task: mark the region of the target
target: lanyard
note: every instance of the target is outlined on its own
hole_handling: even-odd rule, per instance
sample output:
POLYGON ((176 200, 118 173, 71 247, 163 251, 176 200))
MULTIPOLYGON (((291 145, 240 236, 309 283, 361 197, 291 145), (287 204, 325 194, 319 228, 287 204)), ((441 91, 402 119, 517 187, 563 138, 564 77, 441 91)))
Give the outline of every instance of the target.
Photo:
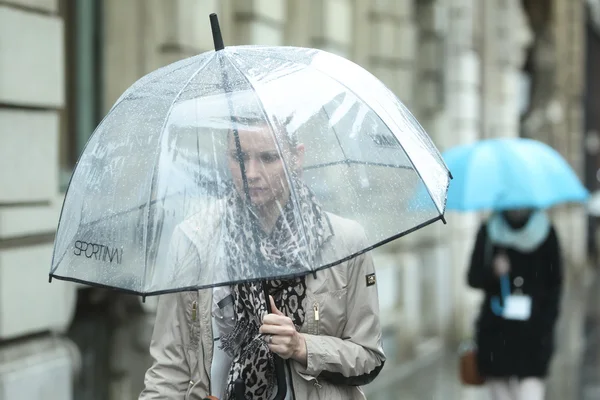
MULTIPOLYGON (((504 303, 505 299, 511 294, 509 277, 508 274, 505 274, 500 277, 501 295, 502 299, 502 303, 504 303)), ((492 312, 498 316, 502 316, 504 307, 501 305, 500 300, 496 295, 491 298, 491 306, 492 312)))

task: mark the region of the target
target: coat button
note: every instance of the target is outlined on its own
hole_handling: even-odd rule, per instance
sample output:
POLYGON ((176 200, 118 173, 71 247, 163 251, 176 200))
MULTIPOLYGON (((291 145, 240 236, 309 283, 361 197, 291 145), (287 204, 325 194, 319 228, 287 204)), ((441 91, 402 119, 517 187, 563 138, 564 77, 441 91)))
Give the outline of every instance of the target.
POLYGON ((524 281, 525 280, 521 277, 519 276, 514 279, 514 285, 517 287, 521 287, 523 285, 524 281))

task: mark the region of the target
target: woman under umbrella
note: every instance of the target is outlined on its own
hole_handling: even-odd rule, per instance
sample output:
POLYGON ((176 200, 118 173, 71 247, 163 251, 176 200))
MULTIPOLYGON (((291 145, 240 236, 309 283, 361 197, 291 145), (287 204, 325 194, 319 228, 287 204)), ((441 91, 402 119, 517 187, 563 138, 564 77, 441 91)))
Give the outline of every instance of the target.
MULTIPOLYGON (((312 275, 265 282, 272 297, 265 300, 262 283, 243 283, 211 290, 163 295, 159 300, 156 323, 150 350, 154 363, 146 373, 145 388, 139 399, 202 398, 210 394, 233 400, 236 379, 244 380, 246 399, 271 399, 275 391, 273 352, 287 360, 288 399, 365 399, 360 386, 371 382, 383 367, 385 358, 382 349, 375 273, 370 253, 365 253, 335 266, 312 275), (271 301, 273 313, 267 314, 266 301, 271 301)), ((275 133, 265 122, 259 122, 229 133, 228 155, 233 184, 222 200, 226 205, 208 216, 204 213, 189 217, 175 229, 172 241, 173 270, 185 275, 202 263, 226 263, 230 281, 241 280, 254 269, 284 267, 286 271, 294 271, 294 264, 318 263, 336 253, 353 254, 364 248, 365 234, 360 224, 324 211, 311 191, 300 179, 305 147, 282 129, 275 133), (225 240, 224 252, 217 254, 199 254, 199 250, 209 253, 206 245, 194 246, 199 241, 206 240, 225 240)), ((306 269, 298 267, 299 276, 306 269)))
POLYGON ((479 230, 472 256, 467 283, 472 287, 483 290, 485 295, 478 318, 476 331, 478 351, 477 360, 479 371, 485 379, 494 400, 542 400, 544 396, 544 382, 554 350, 554 327, 558 317, 562 282, 562 265, 560 248, 556 232, 544 211, 525 209, 516 209, 495 213, 479 230))

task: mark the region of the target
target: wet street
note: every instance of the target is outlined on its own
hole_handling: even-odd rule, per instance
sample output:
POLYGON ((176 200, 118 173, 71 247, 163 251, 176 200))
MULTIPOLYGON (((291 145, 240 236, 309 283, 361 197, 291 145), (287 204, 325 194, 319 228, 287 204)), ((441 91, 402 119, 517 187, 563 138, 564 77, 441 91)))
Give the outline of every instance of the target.
MULTIPOLYGON (((600 280, 595 273, 589 272, 565 286, 562 310, 557 332, 557 348, 548 381, 546 400, 565 400, 569 399, 590 400, 600 399, 600 280)), ((458 379, 457 360, 456 352, 446 349, 437 352, 417 362, 392 385, 389 390, 373 392, 367 390, 369 400, 489 400, 488 396, 484 388, 472 387, 462 387, 458 379)))

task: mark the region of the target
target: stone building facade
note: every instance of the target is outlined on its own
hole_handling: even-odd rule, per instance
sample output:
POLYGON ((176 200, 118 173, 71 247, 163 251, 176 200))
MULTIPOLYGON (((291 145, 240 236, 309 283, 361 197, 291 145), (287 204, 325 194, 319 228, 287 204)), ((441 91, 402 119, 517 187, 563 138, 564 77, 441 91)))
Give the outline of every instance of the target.
MULTIPOLYGON (((31 390, 44 390, 29 382, 51 382, 60 392, 55 399, 132 399, 139 390, 147 362, 147 346, 153 323, 152 300, 143 305, 137 299, 45 280, 50 263, 53 237, 65 187, 79 152, 96 124, 123 91, 139 77, 163 65, 213 48, 207 14, 218 12, 226 45, 247 44, 313 46, 347 57, 377 75, 413 111, 441 150, 487 137, 528 135, 553 144, 581 173, 583 64, 585 3, 571 0, 108 0, 4 0, 0 2, 0 182, 0 355, 0 382, 10 381, 13 398, 37 398, 31 390), (26 362, 36 356, 48 365, 48 369, 30 368, 26 362)), ((390 360, 381 376, 367 391, 383 391, 405 364, 469 334, 479 295, 465 288, 465 268, 481 214, 448 214, 448 225, 436 224, 374 252, 381 282, 392 282, 381 289, 385 345, 390 360)), ((555 211, 570 264, 579 267, 585 263, 585 216, 579 207, 563 207, 555 211)))

